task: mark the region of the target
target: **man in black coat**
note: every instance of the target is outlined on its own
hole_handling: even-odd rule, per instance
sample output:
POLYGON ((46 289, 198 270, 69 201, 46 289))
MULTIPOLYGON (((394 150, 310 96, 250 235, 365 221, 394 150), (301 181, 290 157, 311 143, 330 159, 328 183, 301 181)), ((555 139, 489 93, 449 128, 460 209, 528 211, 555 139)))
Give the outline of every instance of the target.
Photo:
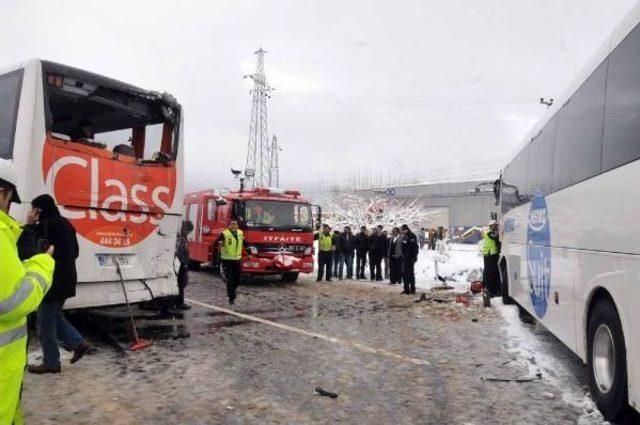
POLYGON ((386 242, 383 235, 378 233, 378 229, 374 227, 371 235, 369 238, 369 248, 370 278, 371 281, 383 281, 382 277, 381 264, 383 256, 385 252, 386 242))
POLYGON ((415 286, 415 277, 414 266, 418 259, 419 247, 417 237, 409 228, 405 223, 401 227, 402 234, 403 232, 402 246, 403 268, 402 273, 404 287, 403 294, 415 294, 416 291, 415 286))
POLYGON ((345 226, 343 232, 339 236, 337 249, 341 255, 341 262, 339 266, 338 273, 339 278, 342 279, 343 273, 343 266, 346 266, 346 279, 353 279, 353 266, 354 254, 356 247, 355 235, 351 231, 350 226, 345 226))
POLYGON ((356 262, 356 279, 365 279, 365 271, 366 261, 369 243, 369 237, 367 233, 367 228, 363 225, 358 233, 355 238, 356 262))
POLYGON ((46 249, 47 245, 55 245, 53 256, 55 263, 52 285, 45 297, 38 310, 37 322, 39 339, 43 350, 43 363, 39 365, 29 365, 28 371, 35 374, 52 373, 60 373, 61 369, 60 356, 58 344, 59 339, 74 352, 70 362, 75 363, 81 358, 92 348, 80 334, 66 319, 63 312, 63 307, 65 300, 74 296, 77 282, 76 260, 79 254, 79 248, 75 229, 67 219, 62 217, 52 197, 46 194, 37 197, 31 202, 32 210, 29 214, 29 225, 35 232, 36 250, 46 249))
POLYGON ((190 221, 182 221, 181 228, 177 235, 175 253, 175 255, 179 262, 179 268, 177 272, 177 279, 179 294, 175 301, 175 308, 179 310, 186 310, 191 308, 191 306, 185 303, 185 290, 188 284, 188 266, 190 259, 188 241, 188 236, 193 230, 193 223, 190 221))

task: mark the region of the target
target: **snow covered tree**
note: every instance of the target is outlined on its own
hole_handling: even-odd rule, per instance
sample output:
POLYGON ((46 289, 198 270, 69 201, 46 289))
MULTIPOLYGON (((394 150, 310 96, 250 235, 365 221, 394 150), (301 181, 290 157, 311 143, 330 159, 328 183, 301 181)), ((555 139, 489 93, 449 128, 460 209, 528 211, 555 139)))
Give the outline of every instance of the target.
POLYGON ((419 198, 407 200, 378 196, 371 198, 367 198, 351 193, 346 193, 331 198, 326 201, 323 213, 324 221, 333 227, 338 228, 348 225, 357 230, 362 226, 369 228, 379 225, 383 226, 388 230, 396 226, 398 227, 406 223, 413 231, 438 217, 440 212, 436 210, 430 210, 419 204, 419 198))

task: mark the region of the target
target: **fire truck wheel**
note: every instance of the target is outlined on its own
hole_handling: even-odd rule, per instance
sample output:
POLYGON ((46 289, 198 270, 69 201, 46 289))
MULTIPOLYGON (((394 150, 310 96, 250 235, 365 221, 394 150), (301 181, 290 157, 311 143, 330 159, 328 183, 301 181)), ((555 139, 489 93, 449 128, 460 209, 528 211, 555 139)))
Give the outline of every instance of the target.
POLYGON ((299 277, 299 273, 295 272, 290 272, 286 273, 283 273, 281 277, 281 280, 288 283, 297 281, 298 277, 299 277))
POLYGON ((193 271, 197 271, 199 270, 202 263, 197 261, 190 261, 188 265, 189 270, 193 271))

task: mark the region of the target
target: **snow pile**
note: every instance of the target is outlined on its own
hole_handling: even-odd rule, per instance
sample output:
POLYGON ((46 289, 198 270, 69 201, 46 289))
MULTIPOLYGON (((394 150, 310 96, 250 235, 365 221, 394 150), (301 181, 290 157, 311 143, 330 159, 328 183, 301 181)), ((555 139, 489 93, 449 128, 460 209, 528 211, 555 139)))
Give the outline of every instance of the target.
POLYGON ((426 249, 426 247, 420 251, 418 261, 415 266, 416 280, 416 287, 420 289, 430 289, 443 283, 436 278, 436 266, 438 275, 446 280, 447 285, 452 286, 455 290, 466 291, 469 289, 469 282, 476 280, 482 280, 483 259, 481 254, 477 245, 439 243, 435 251, 426 249))

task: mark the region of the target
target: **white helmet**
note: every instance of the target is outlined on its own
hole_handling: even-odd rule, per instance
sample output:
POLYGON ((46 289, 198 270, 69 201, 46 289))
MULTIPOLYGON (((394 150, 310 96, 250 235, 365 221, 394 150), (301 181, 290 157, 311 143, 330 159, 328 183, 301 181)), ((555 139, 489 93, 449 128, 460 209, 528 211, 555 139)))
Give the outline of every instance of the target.
POLYGON ((20 204, 21 202, 18 194, 17 187, 17 174, 13 165, 10 161, 4 159, 0 159, 0 179, 14 186, 13 195, 11 202, 20 204))

